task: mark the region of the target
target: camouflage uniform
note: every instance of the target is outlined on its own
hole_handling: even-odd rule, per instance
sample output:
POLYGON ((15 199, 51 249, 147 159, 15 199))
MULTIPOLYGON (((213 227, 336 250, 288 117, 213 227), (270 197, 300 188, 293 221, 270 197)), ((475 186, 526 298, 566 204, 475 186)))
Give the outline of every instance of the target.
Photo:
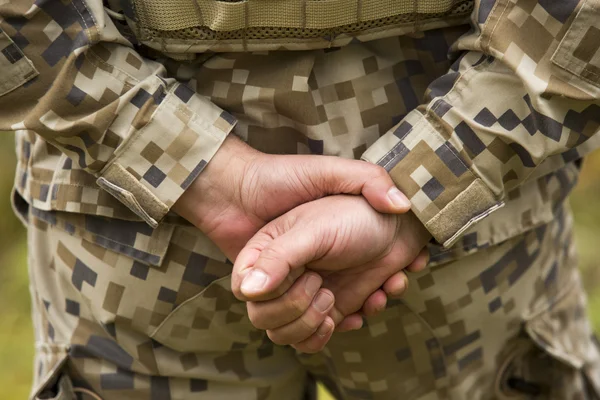
POLYGON ((587 399, 600 397, 600 356, 587 319, 572 238, 572 217, 564 201, 577 181, 581 157, 600 145, 600 0, 517 0, 339 1, 251 0, 243 2, 135 0, 109 1, 107 12, 100 0, 0 0, 0 130, 16 131, 18 160, 13 204, 28 227, 36 354, 33 398, 157 399, 311 399, 314 379, 324 382, 340 399, 587 399), (168 210, 206 165, 233 127, 252 146, 265 152, 329 154, 381 164, 411 201, 413 209, 437 241, 430 246, 432 261, 427 270, 413 276, 406 297, 354 333, 336 334, 321 354, 301 356, 288 347, 275 346, 248 322, 244 305, 233 298, 229 285, 230 263, 202 233, 168 210))

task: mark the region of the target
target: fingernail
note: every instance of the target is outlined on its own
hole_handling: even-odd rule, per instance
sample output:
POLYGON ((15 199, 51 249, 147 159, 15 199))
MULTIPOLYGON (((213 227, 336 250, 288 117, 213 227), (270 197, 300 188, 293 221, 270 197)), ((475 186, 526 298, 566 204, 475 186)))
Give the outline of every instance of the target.
POLYGON ((241 289, 244 294, 253 294, 260 291, 265 285, 269 276, 261 270, 257 269, 253 269, 243 280, 241 285, 241 289))
POLYGON ((330 308, 333 303, 333 298, 330 294, 325 292, 320 292, 317 296, 314 302, 314 307, 317 311, 322 312, 324 312, 330 308))
POLYGON ((406 197, 398 188, 394 187, 393 187, 388 191, 387 195, 393 205, 398 208, 410 208, 411 204, 409 200, 406 197))
POLYGON ((364 323, 362 319, 361 318, 360 324, 355 327, 356 328, 351 329, 351 331, 357 331, 361 329, 362 329, 364 323))
POLYGON ((305 286, 305 291, 308 296, 312 298, 318 290, 320 288, 322 281, 318 276, 312 274, 308 276, 305 286))
POLYGON ((391 295, 392 298, 397 298, 395 299, 402 297, 405 293, 406 290, 408 286, 408 279, 405 275, 402 279, 402 284, 398 290, 391 295))
POLYGON ((404 275, 402 278, 402 284, 399 288, 398 293, 399 291, 399 295, 403 294, 407 287, 408 281, 407 277, 404 275))
POLYGON ((327 321, 326 321, 321 324, 316 332, 319 337, 323 337, 329 334, 333 329, 334 328, 332 324, 327 321))

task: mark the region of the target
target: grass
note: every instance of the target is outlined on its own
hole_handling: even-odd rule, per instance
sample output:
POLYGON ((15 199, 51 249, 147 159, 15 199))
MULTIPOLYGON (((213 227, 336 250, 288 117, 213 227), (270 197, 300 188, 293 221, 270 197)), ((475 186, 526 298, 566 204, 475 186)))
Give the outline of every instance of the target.
POLYGON ((0 272, 0 303, 3 307, 2 316, 0 320, 0 388, 0 392, 9 391, 0 396, 6 400, 26 399, 29 393, 32 375, 33 351, 33 345, 34 341, 30 318, 30 301, 27 280, 26 255, 26 246, 25 241, 21 240, 2 257, 2 268, 0 272))

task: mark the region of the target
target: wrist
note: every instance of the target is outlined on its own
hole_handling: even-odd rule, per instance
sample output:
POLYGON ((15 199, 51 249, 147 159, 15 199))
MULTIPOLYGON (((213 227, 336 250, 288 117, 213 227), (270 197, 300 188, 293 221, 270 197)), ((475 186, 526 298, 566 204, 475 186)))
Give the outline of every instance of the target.
POLYGON ((240 187, 245 170, 260 153, 249 146, 235 136, 230 135, 204 169, 173 206, 174 211, 205 232, 209 230, 215 218, 229 208, 238 206, 240 187))

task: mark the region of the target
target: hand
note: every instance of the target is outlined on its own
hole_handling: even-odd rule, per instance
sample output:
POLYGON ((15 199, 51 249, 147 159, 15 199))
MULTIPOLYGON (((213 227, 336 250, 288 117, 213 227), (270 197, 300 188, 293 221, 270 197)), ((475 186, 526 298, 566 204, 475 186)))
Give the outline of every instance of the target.
MULTIPOLYGON (((361 196, 332 196, 301 205, 266 225, 248 242, 235 261, 232 278, 232 289, 238 299, 248 301, 249 318, 257 328, 266 329, 271 340, 278 344, 290 344, 302 351, 311 352, 320 350, 330 338, 336 324, 356 325, 357 321, 362 325, 362 319, 356 314, 372 296, 385 296, 379 287, 393 286, 393 279, 407 279, 399 271, 410 265, 413 270, 424 268, 427 261, 426 252, 422 251, 432 236, 412 213, 400 215, 378 214, 361 196), (294 279, 306 268, 319 273, 306 273, 294 283, 294 279)), ((378 310, 362 310, 369 314, 378 310)))
POLYGON ((235 137, 230 135, 205 169, 174 205, 172 209, 201 229, 222 250, 229 259, 234 260, 247 241, 266 223, 299 205, 332 194, 362 194, 376 210, 387 213, 405 213, 410 207, 410 203, 396 187, 383 168, 365 162, 326 156, 294 155, 271 155, 258 152, 235 137))

